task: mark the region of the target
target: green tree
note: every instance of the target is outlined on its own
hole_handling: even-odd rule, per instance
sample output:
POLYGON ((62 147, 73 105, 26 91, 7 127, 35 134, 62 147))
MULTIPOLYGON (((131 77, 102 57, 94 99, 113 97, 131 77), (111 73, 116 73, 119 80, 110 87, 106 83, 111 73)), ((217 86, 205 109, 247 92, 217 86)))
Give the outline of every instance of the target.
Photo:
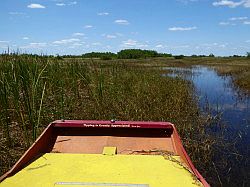
POLYGON ((124 49, 126 50, 121 50, 121 51, 117 53, 118 58, 121 59, 134 59, 145 58, 158 57, 159 55, 156 51, 150 50, 133 49, 124 49))
POLYGON ((117 58, 117 55, 115 53, 107 52, 93 52, 89 53, 86 53, 81 56, 84 58, 100 58, 104 60, 109 60, 115 58, 117 58))
POLYGON ((247 52, 246 54, 247 58, 250 58, 250 52, 247 52))
POLYGON ((175 57, 175 59, 182 59, 186 56, 182 55, 177 55, 173 57, 175 57))

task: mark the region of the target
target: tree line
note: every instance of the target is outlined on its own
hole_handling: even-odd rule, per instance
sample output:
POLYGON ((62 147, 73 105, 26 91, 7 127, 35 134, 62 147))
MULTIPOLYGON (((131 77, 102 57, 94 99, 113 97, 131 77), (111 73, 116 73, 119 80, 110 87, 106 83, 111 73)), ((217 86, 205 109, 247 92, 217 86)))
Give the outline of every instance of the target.
POLYGON ((171 57, 172 55, 173 54, 158 53, 157 51, 151 50, 133 49, 125 49, 118 52, 119 53, 105 52, 96 52, 86 53, 82 55, 81 56, 81 57, 86 58, 99 58, 103 60, 118 59, 140 59, 145 58, 162 57, 171 57))
POLYGON ((93 52, 87 53, 80 55, 64 55, 60 57, 67 58, 99 58, 103 60, 120 59, 141 59, 159 57, 172 57, 172 54, 162 53, 158 53, 157 51, 151 50, 133 49, 125 49, 116 53, 108 52, 93 52))
MULTIPOLYGON (((121 59, 142 59, 158 57, 172 57, 176 59, 182 59, 186 57, 197 58, 204 57, 208 57, 212 58, 216 56, 212 53, 208 55, 192 55, 188 56, 182 55, 173 55, 169 53, 160 53, 156 51, 152 50, 132 49, 125 49, 116 53, 108 52, 93 52, 87 53, 80 55, 62 55, 56 54, 58 55, 53 55, 39 54, 41 55, 35 54, 24 54, 18 53, 12 52, 14 53, 8 52, 1 53, 0 56, 9 55, 21 55, 27 57, 34 57, 38 58, 41 56, 51 58, 56 58, 60 59, 69 58, 97 58, 102 60, 121 59)), ((250 52, 246 52, 246 56, 237 55, 229 56, 230 57, 235 57, 233 58, 241 57, 245 57, 250 58, 250 52)))
MULTIPOLYGON (((212 58, 216 56, 212 53, 208 55, 192 55, 188 56, 182 55, 173 55, 169 53, 160 53, 156 51, 152 50, 132 49, 125 49, 116 53, 108 52, 96 52, 86 53, 78 57, 89 58, 99 58, 103 60, 120 59, 141 59, 159 57, 172 57, 176 59, 182 59, 186 57, 198 58, 203 57, 208 57, 212 58)), ((235 57, 233 58, 241 57, 245 57, 250 58, 250 52, 248 52, 247 51, 246 56, 236 55, 228 56, 231 57, 235 57)))

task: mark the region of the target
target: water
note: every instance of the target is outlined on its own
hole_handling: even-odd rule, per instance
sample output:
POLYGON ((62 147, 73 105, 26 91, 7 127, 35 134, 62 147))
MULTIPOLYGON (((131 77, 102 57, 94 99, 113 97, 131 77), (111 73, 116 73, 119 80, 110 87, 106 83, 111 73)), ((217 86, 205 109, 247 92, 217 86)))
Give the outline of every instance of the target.
MULTIPOLYGON (((240 158, 229 158, 231 163, 233 163, 232 166, 228 166, 228 171, 232 173, 231 179, 224 179, 225 180, 235 180, 239 182, 239 186, 243 186, 250 185, 250 180, 249 176, 250 172, 249 158, 250 152, 250 96, 248 95, 241 94, 241 91, 235 87, 232 82, 232 77, 228 76, 219 76, 216 71, 210 68, 202 66, 194 66, 190 68, 179 68, 169 67, 163 68, 172 71, 166 76, 174 77, 178 76, 188 80, 192 81, 196 91, 199 98, 199 104, 201 111, 208 106, 210 106, 207 108, 211 109, 211 113, 214 115, 221 113, 221 121, 228 129, 225 135, 225 141, 231 142, 230 140, 235 142, 235 147, 237 151, 237 154, 242 155, 240 158)), ((219 171, 222 181, 225 173, 219 171)))

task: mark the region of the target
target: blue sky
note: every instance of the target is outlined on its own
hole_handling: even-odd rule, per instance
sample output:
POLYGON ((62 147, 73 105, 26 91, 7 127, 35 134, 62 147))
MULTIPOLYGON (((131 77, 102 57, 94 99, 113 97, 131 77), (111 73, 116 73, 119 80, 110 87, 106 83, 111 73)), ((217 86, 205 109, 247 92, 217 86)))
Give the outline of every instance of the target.
POLYGON ((245 55, 247 51, 250 51, 250 0, 158 0, 76 0, 0 0, 0 52, 6 50, 8 47, 13 50, 18 49, 23 52, 53 54, 81 54, 92 51, 109 51, 116 52, 122 49, 131 48, 151 49, 166 53, 192 55, 193 54, 208 54, 212 53, 216 55, 225 56, 235 54, 245 55))

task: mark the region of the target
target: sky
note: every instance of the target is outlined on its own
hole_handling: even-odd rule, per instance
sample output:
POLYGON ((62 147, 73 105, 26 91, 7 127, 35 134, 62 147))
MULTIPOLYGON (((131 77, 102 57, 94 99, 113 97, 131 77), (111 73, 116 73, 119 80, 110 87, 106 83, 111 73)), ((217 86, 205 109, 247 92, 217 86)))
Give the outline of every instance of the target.
POLYGON ((8 49, 25 53, 49 54, 71 54, 76 55, 94 51, 106 51, 117 52, 123 49, 135 48, 155 50, 159 52, 188 55, 197 54, 197 55, 214 53, 216 56, 245 55, 250 49, 250 0, 125 0, 25 0, 0 0, 0 53, 8 49))

